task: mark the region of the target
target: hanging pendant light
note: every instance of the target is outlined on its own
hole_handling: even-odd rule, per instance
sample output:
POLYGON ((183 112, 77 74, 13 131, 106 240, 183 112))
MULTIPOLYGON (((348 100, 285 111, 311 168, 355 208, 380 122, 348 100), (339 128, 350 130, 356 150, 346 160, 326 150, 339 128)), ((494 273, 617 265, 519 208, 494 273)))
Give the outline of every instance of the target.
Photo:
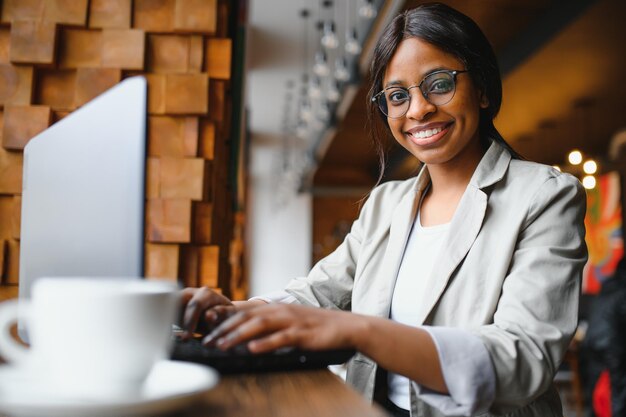
POLYGON ((330 118, 330 114, 331 114, 329 105, 325 102, 321 102, 319 107, 318 114, 317 114, 320 121, 322 121, 327 122, 330 118))
POLYGON ((340 93, 339 86, 336 80, 331 80, 329 86, 326 96, 329 102, 335 103, 339 101, 340 97, 340 93))
POLYGON ((357 32, 355 27, 350 30, 346 30, 346 41, 345 48, 346 52, 352 55, 357 55, 361 52, 362 48, 358 41, 357 32))
POLYGON ((339 46, 339 41, 337 35, 336 36, 335 23, 332 21, 328 21, 324 23, 323 34, 321 39, 321 43, 325 48, 330 49, 335 49, 339 46))
POLYGON ((309 122, 313 119, 313 114, 311 105, 309 101, 306 97, 303 97, 300 104, 300 119, 305 122, 309 122))
POLYGON ((367 19, 371 19, 375 17, 377 12, 373 5, 373 0, 365 0, 363 5, 359 8, 359 15, 363 18, 367 19))
POLYGON ((329 74, 329 68, 326 53, 323 51, 318 51, 315 56, 313 68, 313 72, 317 75, 321 77, 325 76, 329 74))
POLYGON ((343 82, 350 80, 350 72, 348 69, 346 59, 342 57, 337 57, 335 64, 335 71, 334 75, 337 80, 343 82))
POLYGON ((322 93, 322 88, 320 80, 318 77, 312 77, 309 87, 309 97, 312 99, 317 99, 321 97, 322 93))

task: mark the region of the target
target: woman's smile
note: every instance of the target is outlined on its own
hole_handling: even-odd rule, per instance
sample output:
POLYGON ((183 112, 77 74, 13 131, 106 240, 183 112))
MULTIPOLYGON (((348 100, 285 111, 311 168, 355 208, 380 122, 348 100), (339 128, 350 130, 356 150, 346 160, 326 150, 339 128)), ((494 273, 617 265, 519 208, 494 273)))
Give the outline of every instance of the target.
POLYGON ((428 125, 415 127, 405 132, 408 139, 415 144, 419 146, 427 146, 435 143, 444 138, 453 124, 453 122, 449 122, 447 123, 429 123, 428 125))

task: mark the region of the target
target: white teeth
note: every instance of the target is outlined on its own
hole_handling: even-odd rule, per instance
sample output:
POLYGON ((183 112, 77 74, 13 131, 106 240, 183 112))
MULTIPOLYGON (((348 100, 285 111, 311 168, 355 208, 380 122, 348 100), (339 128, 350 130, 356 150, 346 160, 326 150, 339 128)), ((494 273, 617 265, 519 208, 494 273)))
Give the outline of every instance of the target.
POLYGON ((428 129, 413 133, 412 136, 419 139, 426 138, 430 137, 442 131, 443 130, 442 126, 434 129, 428 129))

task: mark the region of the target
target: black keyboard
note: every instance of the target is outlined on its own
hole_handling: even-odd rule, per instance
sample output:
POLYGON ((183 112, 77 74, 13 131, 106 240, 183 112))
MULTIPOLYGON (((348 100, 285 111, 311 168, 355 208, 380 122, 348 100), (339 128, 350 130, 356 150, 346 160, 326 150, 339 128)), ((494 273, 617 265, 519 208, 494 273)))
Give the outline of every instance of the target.
POLYGON ((226 351, 221 350, 215 347, 207 347, 202 345, 200 339, 183 340, 175 337, 171 359, 209 365, 223 374, 296 370, 325 368, 329 365, 346 363, 356 352, 351 349, 312 351, 291 348, 282 348, 269 353, 257 354, 251 353, 245 345, 238 345, 226 351))

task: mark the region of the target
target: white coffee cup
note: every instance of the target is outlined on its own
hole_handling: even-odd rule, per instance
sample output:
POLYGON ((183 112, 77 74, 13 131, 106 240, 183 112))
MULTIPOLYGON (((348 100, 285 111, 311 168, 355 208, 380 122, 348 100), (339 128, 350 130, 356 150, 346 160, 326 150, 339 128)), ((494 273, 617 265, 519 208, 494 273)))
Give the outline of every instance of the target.
POLYGON ((26 372, 31 372, 56 388, 61 395, 70 395, 74 397, 101 399, 136 396, 155 362, 167 358, 171 344, 171 329, 176 317, 179 299, 179 293, 175 284, 170 282, 134 279, 55 277, 38 279, 33 285, 31 301, 13 301, 0 304, 0 356, 26 372), (31 347, 26 349, 11 337, 9 330, 18 318, 24 317, 31 347))

